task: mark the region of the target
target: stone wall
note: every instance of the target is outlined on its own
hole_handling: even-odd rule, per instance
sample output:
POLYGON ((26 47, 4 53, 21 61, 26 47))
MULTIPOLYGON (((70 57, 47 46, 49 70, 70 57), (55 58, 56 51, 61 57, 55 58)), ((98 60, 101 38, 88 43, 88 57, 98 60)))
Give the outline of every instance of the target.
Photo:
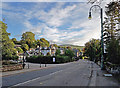
POLYGON ((22 64, 16 64, 12 65, 3 65, 2 68, 2 72, 10 71, 19 70, 23 69, 22 64))

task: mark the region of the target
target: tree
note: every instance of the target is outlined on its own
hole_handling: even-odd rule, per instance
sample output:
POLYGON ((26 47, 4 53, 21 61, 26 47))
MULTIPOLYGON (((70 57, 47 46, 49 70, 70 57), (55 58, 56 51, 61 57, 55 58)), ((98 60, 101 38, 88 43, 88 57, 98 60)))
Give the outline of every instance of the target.
POLYGON ((18 47, 15 49, 19 52, 17 53, 23 53, 23 50, 19 47, 18 47))
POLYGON ((17 42, 16 38, 12 38, 12 40, 15 44, 17 42))
POLYGON ((10 33, 9 33, 5 30, 7 30, 7 24, 6 24, 1 21, 0 22, 0 35, 2 35, 0 38, 0 42, 2 42, 1 48, 2 52, 2 59, 12 59, 13 56, 16 56, 17 52, 15 48, 14 49, 14 44, 9 38, 10 33))
POLYGON ((108 61, 115 64, 120 63, 119 57, 120 55, 120 50, 119 52, 120 48, 118 47, 120 47, 119 43, 120 39, 120 35, 119 33, 120 29, 119 25, 120 27, 120 1, 115 1, 117 2, 111 2, 106 6, 106 10, 105 12, 107 17, 105 18, 104 25, 104 43, 106 44, 107 50, 106 48, 107 54, 107 61, 108 61))
POLYGON ((65 55, 71 57, 71 58, 75 56, 74 52, 70 49, 65 49, 65 55))
POLYGON ((112 38, 110 42, 107 46, 107 53, 108 51, 107 56, 108 54, 107 58, 108 56, 107 61, 108 61, 114 64, 120 64, 120 48, 119 41, 117 39, 113 38, 113 40, 112 38))
POLYGON ((119 32, 120 30, 119 26, 120 24, 120 1, 118 2, 110 2, 106 7, 106 11, 105 12, 107 17, 105 17, 104 26, 104 43, 107 44, 111 41, 112 38, 116 38, 120 39, 119 35, 120 36, 119 32))
POLYGON ((88 56, 90 60, 95 61, 95 62, 100 61, 100 56, 101 52, 100 48, 101 50, 100 44, 100 40, 96 39, 93 39, 91 40, 85 44, 85 48, 84 55, 88 56))
POLYGON ((22 44, 26 44, 31 48, 33 48, 35 46, 33 45, 35 41, 35 34, 31 32, 26 32, 22 34, 22 36, 21 40, 22 38, 21 42, 22 44))
POLYGON ((58 45, 57 44, 53 44, 54 47, 58 47, 58 45))
POLYGON ((105 1, 103 0, 88 0, 88 3, 93 4, 97 3, 101 4, 102 1, 105 1))
POLYGON ((61 51, 58 49, 57 48, 55 55, 60 55, 61 51))
POLYGON ((48 42, 45 38, 41 38, 39 42, 40 46, 45 47, 45 46, 47 47, 51 46, 49 44, 49 40, 48 42))
POLYGON ((21 47, 25 53, 29 48, 30 47, 26 44, 22 44, 21 47))

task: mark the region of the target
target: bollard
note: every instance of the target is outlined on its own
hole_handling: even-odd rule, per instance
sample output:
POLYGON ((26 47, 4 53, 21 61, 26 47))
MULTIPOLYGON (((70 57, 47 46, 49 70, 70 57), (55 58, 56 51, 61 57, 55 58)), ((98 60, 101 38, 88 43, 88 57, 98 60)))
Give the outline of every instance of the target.
POLYGON ((41 67, 41 62, 40 64, 40 69, 41 67))
POLYGON ((45 66, 46 68, 46 63, 45 66))
POLYGON ((28 70, 29 68, 29 63, 28 65, 28 70))

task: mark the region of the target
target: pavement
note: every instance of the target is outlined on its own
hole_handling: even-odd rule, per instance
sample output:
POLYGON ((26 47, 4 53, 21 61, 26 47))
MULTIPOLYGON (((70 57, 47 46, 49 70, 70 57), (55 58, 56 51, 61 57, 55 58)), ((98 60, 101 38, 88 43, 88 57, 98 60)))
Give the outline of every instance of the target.
POLYGON ((117 88, 119 88, 120 87, 120 83, 113 77, 106 77, 103 75, 107 73, 107 72, 100 69, 100 67, 94 63, 90 61, 84 60, 79 60, 79 61, 67 63, 65 64, 48 64, 46 68, 44 64, 43 63, 41 69, 39 64, 35 64, 29 63, 30 68, 28 69, 26 64, 26 68, 24 70, 18 71, 5 72, 3 73, 4 75, 2 79, 3 79, 3 86, 117 86, 117 88))

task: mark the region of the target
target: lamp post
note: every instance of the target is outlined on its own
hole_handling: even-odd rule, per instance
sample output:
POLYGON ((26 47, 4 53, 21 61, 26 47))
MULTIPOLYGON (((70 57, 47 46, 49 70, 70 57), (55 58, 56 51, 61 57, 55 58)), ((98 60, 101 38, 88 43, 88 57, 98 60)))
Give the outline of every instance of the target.
POLYGON ((104 50, 103 37, 103 9, 98 5, 94 5, 90 8, 89 13, 89 19, 91 19, 92 18, 91 13, 93 7, 99 7, 100 11, 101 23, 101 47, 102 51, 101 56, 101 70, 105 69, 104 68, 104 58, 103 53, 104 55, 104 50))

